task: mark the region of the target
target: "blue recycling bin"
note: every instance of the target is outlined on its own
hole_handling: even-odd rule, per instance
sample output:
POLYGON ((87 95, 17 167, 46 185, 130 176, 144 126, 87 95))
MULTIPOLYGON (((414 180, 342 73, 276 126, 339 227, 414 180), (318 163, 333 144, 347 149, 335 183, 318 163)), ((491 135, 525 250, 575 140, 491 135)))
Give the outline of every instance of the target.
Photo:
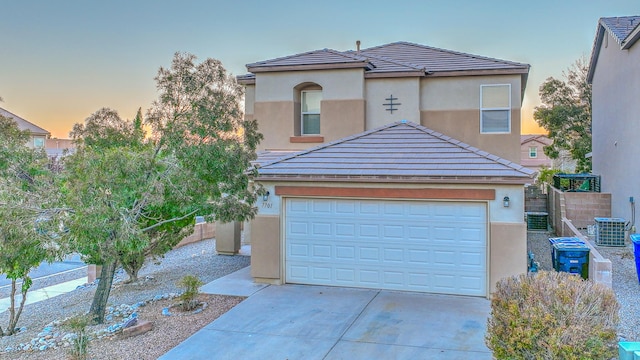
POLYGON ((554 269, 560 272, 567 272, 573 274, 579 275, 584 279, 588 279, 588 270, 590 249, 585 243, 566 243, 561 242, 553 244, 556 257, 554 269))
POLYGON ((558 266, 557 261, 558 259, 554 244, 562 243, 575 244, 584 244, 584 241, 577 237, 557 237, 553 238, 548 238, 551 246, 551 255, 552 265, 555 270, 558 270, 558 266))
POLYGON ((636 266, 636 269, 639 282, 640 282, 640 234, 629 234, 630 238, 634 245, 634 254, 636 266))

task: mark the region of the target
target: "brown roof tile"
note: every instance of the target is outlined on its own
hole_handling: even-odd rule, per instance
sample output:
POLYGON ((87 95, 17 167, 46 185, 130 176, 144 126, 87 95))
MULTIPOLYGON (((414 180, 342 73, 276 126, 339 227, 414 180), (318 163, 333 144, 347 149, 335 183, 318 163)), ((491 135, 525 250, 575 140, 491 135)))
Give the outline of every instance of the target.
MULTIPOLYGON (((259 62, 247 64, 248 70, 253 73, 267 71, 300 70, 320 68, 332 68, 363 67, 368 76, 382 76, 399 73, 403 75, 424 76, 432 74, 471 71, 505 71, 524 74, 528 73, 529 65, 515 62, 480 56, 422 45, 408 42, 396 42, 362 50, 358 52, 349 50, 342 52, 329 49, 317 50, 259 62)), ((241 75, 238 80, 254 80, 241 75)))
POLYGON ((259 169, 259 178, 298 177, 329 178, 356 178, 369 177, 428 179, 465 179, 470 182, 480 179, 484 182, 489 178, 501 178, 505 181, 521 183, 529 181, 534 172, 521 166, 411 122, 397 122, 379 128, 345 138, 307 150, 288 155, 271 161, 257 161, 263 165, 259 169))

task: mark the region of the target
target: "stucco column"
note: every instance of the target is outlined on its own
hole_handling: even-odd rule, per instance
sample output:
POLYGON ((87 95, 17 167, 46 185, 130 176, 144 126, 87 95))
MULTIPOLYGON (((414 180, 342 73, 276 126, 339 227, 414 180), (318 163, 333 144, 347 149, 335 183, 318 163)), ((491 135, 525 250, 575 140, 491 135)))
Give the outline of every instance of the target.
POLYGON ((241 223, 239 222, 224 223, 220 222, 216 222, 216 251, 222 255, 237 255, 241 246, 241 223))

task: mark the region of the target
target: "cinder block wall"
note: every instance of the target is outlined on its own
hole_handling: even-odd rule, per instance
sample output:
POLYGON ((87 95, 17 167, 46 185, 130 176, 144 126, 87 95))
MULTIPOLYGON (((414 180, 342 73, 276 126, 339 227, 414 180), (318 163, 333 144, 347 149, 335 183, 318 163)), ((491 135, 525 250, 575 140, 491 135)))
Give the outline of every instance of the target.
POLYGON ((549 216, 556 235, 561 236, 572 236, 573 233, 562 224, 562 218, 564 217, 571 221, 574 227, 578 229, 585 229, 589 225, 594 225, 594 217, 611 217, 611 193, 581 192, 563 192, 551 186, 549 188, 549 216))
POLYGON ((579 229, 583 229, 587 228, 587 225, 594 225, 594 217, 611 217, 611 193, 599 193, 567 192, 563 193, 565 199, 566 217, 571 220, 574 226, 579 229))
POLYGON ((525 187, 525 212, 548 212, 547 205, 548 198, 546 194, 542 193, 540 189, 534 185, 529 186, 525 187))

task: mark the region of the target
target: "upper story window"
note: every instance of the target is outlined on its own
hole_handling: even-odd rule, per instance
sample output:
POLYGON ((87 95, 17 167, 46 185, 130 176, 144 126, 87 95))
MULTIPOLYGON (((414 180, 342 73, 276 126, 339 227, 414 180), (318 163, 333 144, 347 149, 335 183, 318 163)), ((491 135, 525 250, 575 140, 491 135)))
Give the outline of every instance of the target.
POLYGON ((35 148, 43 148, 45 145, 45 139, 37 137, 33 139, 33 143, 35 148))
POLYGON ((320 134, 320 105, 322 98, 322 90, 303 90, 301 93, 301 135, 316 135, 320 134))
POLYGON ((511 117, 511 84, 502 84, 500 85, 481 85, 480 103, 480 133, 510 133, 511 117))
POLYGON ((537 158, 537 153, 538 155, 537 149, 538 151, 537 147, 529 147, 529 158, 537 158))

